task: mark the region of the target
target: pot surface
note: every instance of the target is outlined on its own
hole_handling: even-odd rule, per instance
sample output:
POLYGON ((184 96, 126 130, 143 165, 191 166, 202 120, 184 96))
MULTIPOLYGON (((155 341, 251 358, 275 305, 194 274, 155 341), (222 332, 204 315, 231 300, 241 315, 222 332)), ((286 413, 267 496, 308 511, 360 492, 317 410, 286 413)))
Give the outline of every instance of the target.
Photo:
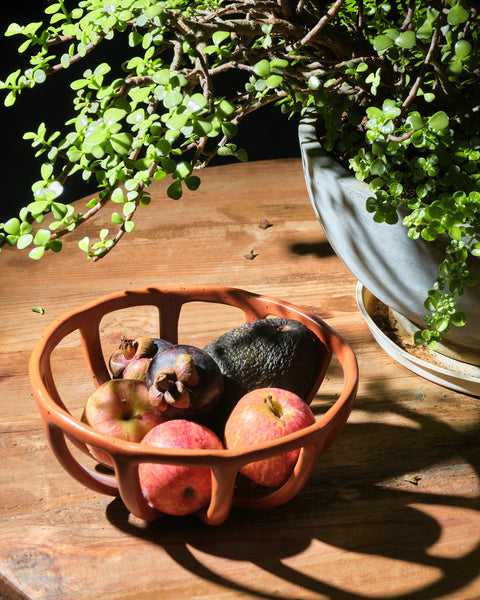
MULTIPOLYGON (((376 223, 364 206, 370 194, 367 184, 358 180, 331 157, 322 147, 317 138, 314 117, 302 119, 299 129, 299 137, 305 180, 314 210, 334 251, 363 286, 382 302, 406 317, 421 329, 425 324, 423 318, 426 312, 424 302, 439 273, 438 266, 442 262, 447 241, 439 238, 435 243, 408 238, 406 227, 400 221, 396 224, 376 223)), ((463 327, 451 327, 449 332, 444 335, 444 343, 452 342, 480 352, 480 286, 466 288, 465 295, 458 299, 457 307, 468 315, 468 324, 463 327)), ((470 266, 480 281, 480 260, 470 266)))

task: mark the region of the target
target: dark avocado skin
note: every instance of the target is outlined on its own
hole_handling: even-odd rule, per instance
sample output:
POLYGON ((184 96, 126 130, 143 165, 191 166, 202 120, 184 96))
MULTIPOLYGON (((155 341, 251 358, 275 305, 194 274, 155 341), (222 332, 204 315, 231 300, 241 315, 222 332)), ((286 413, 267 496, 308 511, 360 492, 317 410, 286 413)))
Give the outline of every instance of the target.
POLYGON ((226 402, 232 408, 241 397, 254 389, 266 387, 275 387, 290 390, 305 400, 311 389, 318 367, 319 346, 325 347, 315 334, 300 322, 292 319, 274 318, 265 318, 242 325, 223 334, 208 344, 204 349, 217 363, 224 377, 226 402))

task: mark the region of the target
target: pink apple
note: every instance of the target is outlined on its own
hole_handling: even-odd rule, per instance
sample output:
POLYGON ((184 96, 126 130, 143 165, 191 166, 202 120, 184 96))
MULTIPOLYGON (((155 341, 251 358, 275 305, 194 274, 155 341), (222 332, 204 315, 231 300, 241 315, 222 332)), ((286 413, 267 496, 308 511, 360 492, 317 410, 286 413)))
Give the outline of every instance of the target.
MULTIPOLYGON (((185 515, 195 512, 208 504, 211 494, 211 472, 210 468, 147 463, 140 463, 139 468, 139 477, 141 488, 145 497, 150 504, 162 512, 173 515, 185 515)), ((162 448, 204 449, 224 449, 222 442, 211 430, 201 424, 183 419, 174 419, 161 424, 155 427, 147 433, 141 443, 162 448)))
MULTIPOLYGON (((162 414, 150 404, 147 386, 143 381, 125 379, 114 379, 106 382, 100 386, 91 394, 86 403, 82 420, 98 431, 127 441, 140 442, 148 431, 165 420, 162 414)), ((112 462, 108 454, 95 448, 91 448, 92 453, 103 465, 112 466, 112 462)))
MULTIPOLYGON (((253 446, 266 441, 275 440, 313 424, 315 420, 313 413, 306 403, 297 395, 289 391, 277 388, 261 388, 248 393, 239 400, 230 414, 225 427, 225 444, 228 449, 238 449, 248 446, 253 446)), ((244 465, 239 472, 260 485, 271 487, 277 487, 283 485, 292 472, 298 457, 300 450, 296 449, 287 453, 244 465)))

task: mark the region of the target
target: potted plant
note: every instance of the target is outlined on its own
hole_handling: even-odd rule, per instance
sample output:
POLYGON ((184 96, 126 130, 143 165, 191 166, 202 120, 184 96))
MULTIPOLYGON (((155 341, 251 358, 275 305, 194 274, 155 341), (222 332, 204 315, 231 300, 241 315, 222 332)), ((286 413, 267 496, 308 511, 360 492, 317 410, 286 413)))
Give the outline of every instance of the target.
MULTIPOLYGON (((119 240, 134 229, 136 210, 149 204, 149 185, 154 179, 170 178, 167 195, 178 200, 185 189, 195 190, 200 183, 198 174, 217 154, 247 160, 246 151, 234 143, 239 125, 249 114, 273 102, 287 117, 304 116, 313 110, 321 144, 370 187, 360 210, 374 222, 401 226, 406 237, 433 245, 437 239, 446 238, 425 300, 426 326, 415 335, 416 342, 434 346, 444 333, 466 323, 467 315, 456 306, 466 289, 479 282, 471 266, 480 254, 480 207, 478 115, 479 2, 464 0, 445 0, 426 3, 419 0, 338 0, 327 3, 304 0, 233 1, 229 0, 82 0, 71 4, 63 0, 52 0, 46 6, 44 23, 10 24, 5 34, 21 38, 20 52, 31 52, 29 68, 15 71, 2 82, 6 106, 12 106, 19 95, 55 76, 84 60, 87 69, 67 82, 76 94, 73 107, 62 131, 51 130, 43 123, 25 136, 43 159, 39 180, 32 185, 33 199, 13 218, 0 226, 1 243, 26 248, 31 258, 40 259, 47 250, 60 251, 63 238, 101 210, 111 210, 112 230, 101 229, 96 240, 84 238, 78 244, 90 259, 98 260, 114 249, 119 240), (94 181, 99 193, 82 208, 62 202, 62 190, 72 176, 94 181), (100 46, 123 43, 129 55, 119 63, 94 59, 100 46), (225 76, 235 72, 235 90, 225 90, 225 76), (50 212, 53 216, 46 227, 43 217, 50 212)), ((397 266, 387 244, 382 250, 382 262, 397 266)))

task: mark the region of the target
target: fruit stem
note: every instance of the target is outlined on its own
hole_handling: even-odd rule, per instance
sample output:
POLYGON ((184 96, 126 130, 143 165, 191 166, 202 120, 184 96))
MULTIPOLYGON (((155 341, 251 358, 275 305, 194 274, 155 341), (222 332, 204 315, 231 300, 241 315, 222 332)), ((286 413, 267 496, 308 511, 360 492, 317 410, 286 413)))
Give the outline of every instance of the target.
POLYGON ((130 360, 134 358, 135 352, 134 340, 126 337, 122 336, 120 341, 120 345, 119 349, 121 350, 126 360, 130 360))
POLYGON ((273 396, 270 394, 268 394, 265 399, 264 401, 277 418, 281 418, 283 414, 282 410, 281 409, 281 405, 273 400, 273 396))

